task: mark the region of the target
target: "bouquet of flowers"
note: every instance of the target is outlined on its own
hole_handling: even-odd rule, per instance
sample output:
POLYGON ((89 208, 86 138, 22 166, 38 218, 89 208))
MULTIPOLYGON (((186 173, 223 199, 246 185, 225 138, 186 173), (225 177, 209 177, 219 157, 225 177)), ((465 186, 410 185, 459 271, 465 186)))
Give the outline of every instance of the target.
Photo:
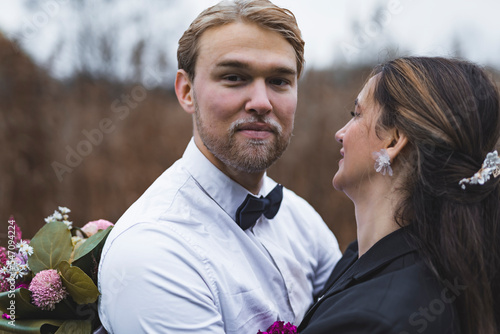
POLYGON ((297 327, 288 322, 285 325, 284 321, 276 321, 264 332, 263 332, 259 330, 257 334, 299 334, 297 330, 297 327))
POLYGON ((45 219, 46 223, 31 240, 22 239, 22 233, 12 217, 9 221, 8 248, 0 247, 0 312, 2 316, 0 320, 0 331, 19 333, 89 333, 99 326, 96 303, 99 293, 97 286, 97 270, 102 248, 113 224, 104 220, 90 222, 81 228, 74 227, 68 216, 70 209, 60 206, 53 214, 45 219))

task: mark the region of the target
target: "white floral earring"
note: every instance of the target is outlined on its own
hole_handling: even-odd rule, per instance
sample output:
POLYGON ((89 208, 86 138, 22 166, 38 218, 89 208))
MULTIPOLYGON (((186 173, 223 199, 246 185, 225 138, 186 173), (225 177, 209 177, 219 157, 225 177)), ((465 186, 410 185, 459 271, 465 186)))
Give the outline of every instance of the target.
POLYGON ((375 160, 375 165, 374 165, 376 172, 380 172, 382 175, 386 175, 386 172, 389 176, 393 176, 393 171, 391 167, 390 157, 389 156, 386 149, 382 149, 378 152, 373 152, 372 155, 375 160))

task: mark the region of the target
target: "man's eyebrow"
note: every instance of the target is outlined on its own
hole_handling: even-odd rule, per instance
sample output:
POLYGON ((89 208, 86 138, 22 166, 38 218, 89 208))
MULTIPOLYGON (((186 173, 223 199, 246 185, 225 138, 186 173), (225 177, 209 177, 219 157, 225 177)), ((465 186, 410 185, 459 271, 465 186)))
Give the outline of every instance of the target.
MULTIPOLYGON (((223 60, 221 61, 216 63, 216 67, 223 68, 231 68, 250 69, 251 66, 247 63, 239 61, 233 60, 223 60)), ((284 75, 297 75, 297 71, 294 69, 290 67, 284 66, 279 66, 272 68, 272 73, 278 73, 284 75)))
POLYGON ((243 62, 232 60, 224 60, 216 63, 216 67, 224 67, 237 68, 241 68, 246 69, 250 67, 249 64, 243 62))

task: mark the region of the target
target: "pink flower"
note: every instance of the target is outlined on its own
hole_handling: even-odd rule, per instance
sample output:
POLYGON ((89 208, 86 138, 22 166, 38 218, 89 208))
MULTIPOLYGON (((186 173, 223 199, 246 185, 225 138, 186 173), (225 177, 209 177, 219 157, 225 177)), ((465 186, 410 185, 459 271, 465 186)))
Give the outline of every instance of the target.
POLYGON ((15 244, 19 243, 22 239, 22 232, 19 226, 15 223, 14 222, 15 230, 15 236, 14 240, 15 244))
POLYGON ((6 265, 8 257, 7 255, 7 251, 5 247, 0 247, 0 264, 2 265, 6 265))
POLYGON ((28 289, 32 292, 32 303, 43 310, 54 310, 56 304, 65 298, 68 294, 62 283, 61 279, 57 271, 53 269, 50 269, 41 271, 34 276, 28 289))
POLYGON ((10 284, 9 280, 6 280, 11 276, 7 274, 6 276, 0 274, 1 281, 0 282, 0 292, 5 292, 10 290, 10 284))
POLYGON ((293 325, 288 322, 284 325, 284 321, 277 321, 271 325, 267 330, 266 332, 262 332, 259 330, 257 334, 298 334, 297 327, 293 325))
POLYGON ((113 226, 114 224, 106 220, 102 219, 100 219, 100 220, 88 222, 87 224, 82 227, 82 231, 89 237, 95 234, 100 230, 104 230, 108 228, 109 226, 113 226))
POLYGON ((22 264, 26 264, 28 260, 28 256, 20 253, 17 253, 15 257, 15 261, 16 259, 17 263, 22 264))

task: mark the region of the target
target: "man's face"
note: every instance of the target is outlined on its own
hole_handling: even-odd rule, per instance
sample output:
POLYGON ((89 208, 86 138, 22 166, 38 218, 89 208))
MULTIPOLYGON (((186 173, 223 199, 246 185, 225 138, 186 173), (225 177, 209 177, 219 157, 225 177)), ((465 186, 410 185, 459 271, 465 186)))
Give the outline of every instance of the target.
POLYGON ((214 164, 225 172, 229 167, 233 172, 256 173, 261 172, 268 168, 285 150, 291 137, 297 101, 297 69, 294 49, 280 34, 261 28, 254 24, 237 22, 206 30, 200 38, 193 87, 195 122, 195 139, 199 148, 214 164))

